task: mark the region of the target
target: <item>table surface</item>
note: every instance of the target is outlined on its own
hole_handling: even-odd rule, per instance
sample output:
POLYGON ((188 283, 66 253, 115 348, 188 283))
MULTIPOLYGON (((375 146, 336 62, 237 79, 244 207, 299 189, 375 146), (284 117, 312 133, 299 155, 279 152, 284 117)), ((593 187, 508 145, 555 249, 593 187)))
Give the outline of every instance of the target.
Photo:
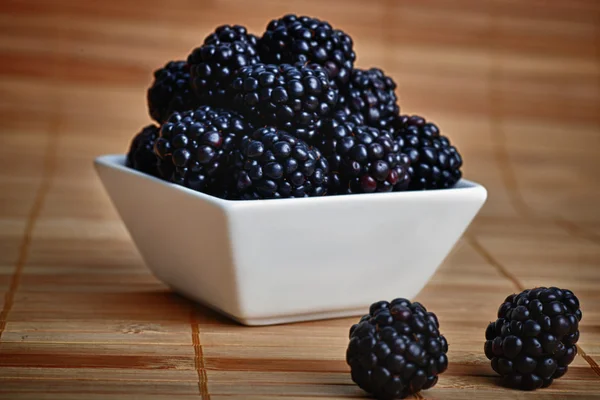
POLYGON ((133 1, 4 1, 0 5, 0 305, 0 399, 104 399, 127 398, 162 399, 251 399, 276 397, 333 399, 364 396, 351 380, 344 360, 348 329, 355 318, 265 327, 245 328, 171 293, 148 272, 92 169, 92 159, 99 154, 125 152, 132 135, 149 122, 144 96, 153 70, 171 59, 182 59, 219 23, 242 23, 259 35, 269 20, 290 12, 318 16, 349 32, 354 38, 359 67, 379 66, 397 81, 401 110, 434 119, 463 153, 465 177, 485 184, 490 198, 460 242, 417 298, 440 317, 441 329, 450 343, 450 365, 436 387, 416 397, 442 399, 487 398, 600 398, 600 175, 600 4, 596 1, 404 1, 314 0, 287 2, 261 0, 250 6, 245 1, 149 1, 142 6, 133 1), (531 394, 501 388, 483 353, 484 330, 505 295, 524 288, 551 285, 570 288, 580 297, 584 313, 578 354, 567 375, 548 388, 531 394))

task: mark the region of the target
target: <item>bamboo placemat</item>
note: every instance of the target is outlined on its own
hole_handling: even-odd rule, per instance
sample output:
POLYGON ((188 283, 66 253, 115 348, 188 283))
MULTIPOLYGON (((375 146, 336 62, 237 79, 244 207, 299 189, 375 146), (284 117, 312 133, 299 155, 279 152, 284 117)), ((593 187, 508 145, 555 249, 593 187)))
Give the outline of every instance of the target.
POLYGON ((600 208, 600 4, 595 1, 420 1, 255 1, 149 1, 3 1, 0 6, 0 294, 0 399, 166 399, 353 398, 365 395, 351 381, 344 359, 350 318, 268 327, 243 327, 171 293, 148 272, 91 168, 94 156, 125 151, 133 134, 148 123, 144 94, 153 70, 170 59, 181 59, 220 23, 241 23, 260 34, 269 19, 291 12, 318 16, 347 31, 354 37, 359 67, 380 66, 397 81, 402 112, 420 114, 435 121, 459 148, 465 160, 465 177, 485 184, 490 198, 471 227, 417 299, 437 314, 450 345, 450 366, 434 389, 418 394, 418 398, 445 399, 486 398, 600 398, 600 208), (546 389, 529 394, 501 389, 483 353, 484 330, 507 293, 539 285, 568 287, 581 298, 583 312, 579 353, 568 374, 546 389))

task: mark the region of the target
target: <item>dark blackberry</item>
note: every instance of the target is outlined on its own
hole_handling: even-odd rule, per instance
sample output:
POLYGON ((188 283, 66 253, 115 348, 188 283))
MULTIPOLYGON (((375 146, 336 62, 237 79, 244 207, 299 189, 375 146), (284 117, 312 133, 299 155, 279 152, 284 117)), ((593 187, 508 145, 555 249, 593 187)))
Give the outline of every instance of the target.
POLYGON ((246 42, 256 48, 258 43, 258 37, 249 33, 245 27, 238 25, 221 25, 215 29, 215 31, 206 37, 203 44, 209 44, 232 43, 238 41, 246 42))
POLYGON ((238 149, 234 153, 234 175, 236 182, 236 191, 242 200, 319 196, 326 195, 328 180, 328 164, 318 151, 312 149, 303 141, 285 132, 272 127, 258 128, 250 137, 243 138, 238 149))
POLYGON ((411 116, 401 115, 392 120, 390 129, 393 135, 397 140, 403 152, 409 156, 411 163, 409 170, 411 177, 410 190, 434 189, 452 188, 462 177, 461 169, 462 164, 462 157, 456 148, 451 145, 447 137, 440 135, 440 130, 434 123, 428 122, 423 118, 415 115, 411 116))
POLYGON ((323 66, 339 87, 343 87, 348 83, 356 56, 353 50, 353 40, 341 30, 333 29, 328 22, 309 17, 290 14, 271 21, 259 42, 259 52, 263 62, 277 64, 285 63, 292 64, 296 62, 307 63, 316 63, 323 66))
POLYGON ((335 111, 332 117, 327 119, 336 121, 338 123, 342 123, 346 122, 351 123, 355 125, 365 125, 365 120, 362 114, 356 113, 352 113, 350 109, 346 108, 340 108, 335 111))
POLYGON ((221 42, 206 44, 194 49, 188 57, 187 61, 190 67, 192 87, 202 104, 206 104, 216 106, 224 106, 226 90, 238 70, 243 67, 256 64, 259 60, 255 47, 247 42, 241 41, 236 41, 232 42, 221 42))
POLYGON ((540 287, 508 296, 498 310, 498 319, 488 325, 485 333, 486 341, 484 347, 485 354, 491 362, 491 366, 502 378, 502 384, 516 389, 531 390, 549 386, 553 380, 563 376, 577 353, 577 343, 580 334, 578 328, 582 315, 577 297, 570 290, 540 287))
POLYGON ((191 89, 189 66, 185 61, 172 61, 154 72, 154 81, 147 91, 147 103, 150 116, 159 123, 165 122, 173 112, 178 112, 190 110, 195 108, 199 105, 199 101, 191 89))
POLYGON ((444 336, 440 334, 438 320, 435 314, 427 311, 425 307, 417 302, 412 303, 408 300, 399 298, 390 302, 382 301, 372 304, 368 315, 363 316, 358 324, 353 325, 350 329, 350 339, 346 354, 346 360, 351 369, 352 380, 364 390, 379 399, 391 399, 402 398, 434 386, 438 380, 438 376, 446 370, 448 365, 448 344, 444 336))
POLYGON ((385 132, 372 127, 357 125, 350 122, 339 122, 334 119, 328 121, 323 125, 321 142, 317 146, 328 160, 330 167, 330 194, 341 194, 386 192, 406 190, 409 183, 408 169, 409 165, 408 157, 402 153, 397 143, 385 132))
POLYGON ((139 171, 154 176, 158 176, 157 163, 157 158, 153 151, 154 143, 158 136, 159 127, 153 125, 148 125, 141 130, 132 140, 128 151, 126 165, 139 171))
POLYGON ((367 125, 379 128, 387 129, 392 118, 399 113, 399 108, 397 104, 397 99, 395 94, 396 84, 390 77, 384 75, 383 71, 377 68, 372 68, 368 70, 354 69, 347 89, 341 96, 341 105, 346 107, 353 113, 359 114, 363 116, 367 125))
POLYGON ((258 64, 241 68, 230 87, 231 95, 235 109, 250 118, 256 118, 257 124, 274 126, 283 130, 308 142, 314 136, 320 120, 332 114, 338 98, 338 91, 331 84, 326 71, 316 64, 302 65, 296 65, 284 64, 280 65, 264 64, 258 64))
POLYGON ((162 177, 170 181, 190 188, 199 191, 221 196, 223 185, 227 178, 226 167, 228 159, 237 142, 245 135, 249 134, 252 130, 251 126, 240 116, 232 112, 201 105, 197 110, 173 114, 168 121, 160 128, 160 136, 156 141, 154 150, 158 158, 159 171, 162 177))
MULTIPOLYGON (((348 111, 342 110, 336 110, 332 116, 322 119, 318 125, 317 133, 314 137, 314 143, 309 143, 319 147, 324 143, 335 146, 335 143, 329 143, 325 139, 336 139, 345 136, 349 129, 356 126, 360 126, 364 125, 364 118, 359 114, 352 114, 348 111), (341 132, 337 133, 338 130, 344 130, 341 132)), ((332 153, 333 151, 328 152, 332 153)))

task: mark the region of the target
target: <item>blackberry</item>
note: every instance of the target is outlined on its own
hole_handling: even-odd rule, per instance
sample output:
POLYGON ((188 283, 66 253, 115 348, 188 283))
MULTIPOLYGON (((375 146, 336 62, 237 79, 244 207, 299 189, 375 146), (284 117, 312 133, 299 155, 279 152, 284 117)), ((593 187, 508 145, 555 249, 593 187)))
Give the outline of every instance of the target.
POLYGON ((199 101, 191 89, 189 66, 185 61, 172 61, 154 72, 154 80, 147 92, 147 103, 150 116, 159 123, 163 123, 167 120, 171 113, 185 111, 193 109, 199 105, 199 101))
POLYGON ((447 353, 448 344, 444 336, 440 334, 438 320, 435 314, 427 311, 422 304, 399 298, 390 302, 382 301, 372 304, 368 315, 363 316, 358 324, 353 325, 350 329, 350 339, 346 354, 346 360, 351 369, 352 380, 362 389, 380 399, 392 399, 401 398, 432 387, 437 383, 439 375, 447 369, 448 363, 447 353))
POLYGON ((195 190, 221 196, 222 184, 227 180, 226 167, 229 157, 237 142, 245 135, 251 132, 251 126, 240 116, 232 112, 207 106, 202 106, 195 110, 173 114, 160 130, 160 136, 156 141, 154 150, 158 158, 159 171, 162 177, 174 183, 182 185, 195 190))
POLYGON ((258 38, 254 35, 249 33, 245 27, 238 25, 221 25, 216 28, 214 32, 207 36, 204 41, 204 44, 209 44, 232 43, 238 41, 245 42, 256 48, 258 43, 258 38))
POLYGON ((321 196, 326 195, 328 166, 326 159, 322 158, 318 150, 312 149, 303 141, 285 132, 272 127, 264 127, 256 130, 249 136, 242 139, 239 148, 234 154, 234 176, 236 180, 236 190, 240 199, 260 199, 321 196))
POLYGON ((341 105, 345 106, 353 113, 359 114, 363 116, 367 125, 379 128, 388 128, 391 119, 400 112, 397 103, 397 99, 395 94, 396 84, 390 77, 384 75, 383 71, 377 68, 372 68, 368 70, 353 69, 351 77, 347 90, 341 98, 341 105))
POLYGON ((348 83, 356 56, 353 50, 353 43, 352 38, 340 30, 334 29, 328 22, 313 18, 289 14, 279 19, 275 19, 271 21, 259 42, 259 52, 263 62, 277 64, 285 63, 292 64, 296 62, 307 63, 316 63, 323 66, 331 77, 339 87, 343 87, 348 83))
POLYGON ((153 151, 154 143, 158 136, 159 127, 153 125, 148 125, 141 130, 131 141, 127 156, 126 165, 139 171, 154 176, 158 176, 157 163, 157 158, 153 151))
POLYGON ((434 189, 452 188, 462 177, 462 173, 460 169, 462 165, 462 157, 456 148, 451 145, 447 137, 440 135, 440 130, 434 123, 428 122, 423 118, 415 115, 411 116, 403 115, 395 117, 391 124, 391 130, 403 152, 409 156, 411 163, 409 170, 411 177, 410 190, 434 189))
POLYGON ((192 87, 202 104, 206 104, 216 106, 225 106, 225 96, 227 88, 233 79, 237 70, 243 67, 256 64, 259 60, 255 47, 250 43, 243 41, 235 41, 233 42, 218 42, 206 44, 194 49, 189 55, 187 61, 190 67, 192 87))
POLYGON ((338 91, 331 84, 326 71, 316 64, 302 65, 294 65, 288 64, 276 65, 259 63, 255 65, 245 67, 240 70, 230 87, 234 108, 249 117, 253 117, 262 125, 272 126, 283 129, 305 141, 310 141, 315 134, 320 120, 332 114, 338 98, 338 91))
POLYGON ((322 121, 322 126, 326 126, 328 124, 336 123, 338 124, 347 122, 356 125, 365 125, 365 121, 362 115, 363 114, 353 113, 347 108, 338 108, 333 114, 332 118, 327 118, 322 121))
POLYGON ((386 192, 406 190, 410 181, 408 172, 409 164, 408 157, 402 153, 396 141, 391 138, 386 131, 381 131, 375 128, 348 122, 340 123, 335 120, 327 121, 322 132, 322 139, 318 146, 330 164, 330 188, 331 194, 341 194, 386 192))
POLYGON ((582 314, 577 297, 569 290, 552 287, 539 287, 508 296, 498 310, 498 319, 488 325, 485 334, 486 341, 484 347, 485 355, 491 362, 491 367, 501 376, 503 385, 522 390, 533 390, 550 385, 554 379, 559 378, 566 373, 577 352, 576 344, 580 334, 578 329, 582 314))

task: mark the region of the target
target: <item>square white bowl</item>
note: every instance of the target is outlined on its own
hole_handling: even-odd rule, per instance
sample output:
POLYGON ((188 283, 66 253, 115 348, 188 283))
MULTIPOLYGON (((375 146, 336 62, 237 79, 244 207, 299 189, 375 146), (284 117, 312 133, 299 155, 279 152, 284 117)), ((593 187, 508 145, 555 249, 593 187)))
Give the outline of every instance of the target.
POLYGON ((266 325, 364 314, 372 302, 399 297, 413 298, 424 286, 463 233, 486 200, 487 192, 481 185, 463 179, 452 189, 424 191, 329 196, 314 198, 239 201, 221 199, 166 182, 126 167, 124 155, 105 155, 96 159, 94 164, 105 188, 145 262, 155 276, 180 294, 206 305, 246 325, 266 325))

